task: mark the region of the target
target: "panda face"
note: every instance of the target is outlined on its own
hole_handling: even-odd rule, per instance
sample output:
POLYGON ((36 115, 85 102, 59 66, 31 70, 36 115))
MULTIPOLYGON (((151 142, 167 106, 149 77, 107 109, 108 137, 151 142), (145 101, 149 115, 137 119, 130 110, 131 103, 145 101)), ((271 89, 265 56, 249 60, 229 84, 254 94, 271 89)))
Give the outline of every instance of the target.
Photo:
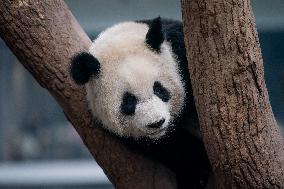
POLYGON ((146 137, 150 139, 158 139, 166 134, 169 128, 173 126, 172 122, 180 113, 183 107, 185 96, 185 90, 179 74, 177 62, 172 52, 170 44, 166 41, 162 41, 159 53, 149 47, 145 42, 145 37, 149 29, 148 25, 140 23, 128 22, 113 26, 102 33, 93 43, 89 51, 89 55, 93 55, 100 64, 100 70, 98 74, 92 75, 86 84, 87 98, 94 117, 102 122, 103 127, 118 135, 138 139, 141 137, 146 137))

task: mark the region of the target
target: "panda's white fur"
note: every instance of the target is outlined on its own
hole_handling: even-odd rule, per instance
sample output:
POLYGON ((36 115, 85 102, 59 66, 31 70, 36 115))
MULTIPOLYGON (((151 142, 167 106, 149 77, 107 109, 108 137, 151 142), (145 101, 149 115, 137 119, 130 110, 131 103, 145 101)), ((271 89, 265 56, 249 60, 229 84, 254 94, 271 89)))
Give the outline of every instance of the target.
POLYGON ((205 188, 208 177, 211 171, 211 167, 202 141, 195 130, 200 131, 188 69, 188 64, 184 42, 182 22, 158 18, 151 20, 143 20, 135 22, 126 22, 115 25, 105 30, 94 41, 88 51, 76 54, 71 60, 70 73, 74 81, 80 85, 85 85, 90 108, 95 119, 100 121, 103 127, 120 139, 126 146, 143 153, 148 157, 162 163, 175 172, 179 189, 188 188, 205 188))
POLYGON ((95 56, 100 63, 101 67, 99 75, 91 77, 90 81, 86 84, 87 94, 87 98, 94 117, 101 121, 103 126, 112 132, 122 136, 130 136, 137 139, 141 137, 148 137, 153 139, 157 139, 164 135, 170 126, 174 118, 178 116, 183 107, 185 96, 184 84, 180 76, 178 68, 178 63, 173 53, 169 42, 164 41, 161 46, 161 53, 153 52, 145 43, 145 36, 149 29, 147 24, 132 22, 125 22, 113 26, 107 29, 98 36, 93 42, 88 52, 95 56), (133 116, 123 115, 120 110, 123 93, 127 91, 133 93, 138 99, 137 107, 133 116), (155 81, 159 81, 163 86, 169 90, 171 97, 168 102, 164 102, 153 93, 153 86, 155 81), (163 118, 166 120, 160 129, 150 129, 145 126, 156 122, 163 118))

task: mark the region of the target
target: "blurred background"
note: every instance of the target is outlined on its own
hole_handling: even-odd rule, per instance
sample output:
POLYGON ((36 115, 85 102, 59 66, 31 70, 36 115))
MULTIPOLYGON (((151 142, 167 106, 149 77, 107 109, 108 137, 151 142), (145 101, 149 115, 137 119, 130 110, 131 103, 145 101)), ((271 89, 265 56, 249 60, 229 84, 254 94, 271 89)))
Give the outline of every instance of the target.
MULTIPOLYGON (((93 188, 108 189, 113 188, 102 171, 92 158, 75 131, 66 119, 59 106, 46 90, 41 88, 17 60, 0 38, 0 188, 53 188, 93 188)), ((65 0, 71 11, 88 34, 92 39, 105 28, 121 21, 134 20, 157 17, 158 16, 181 20, 180 4, 178 0, 94 0, 65 0)), ((279 125, 284 125, 284 0, 278 0, 268 1, 264 0, 253 0, 252 3, 258 29, 265 66, 266 81, 273 110, 279 125)))

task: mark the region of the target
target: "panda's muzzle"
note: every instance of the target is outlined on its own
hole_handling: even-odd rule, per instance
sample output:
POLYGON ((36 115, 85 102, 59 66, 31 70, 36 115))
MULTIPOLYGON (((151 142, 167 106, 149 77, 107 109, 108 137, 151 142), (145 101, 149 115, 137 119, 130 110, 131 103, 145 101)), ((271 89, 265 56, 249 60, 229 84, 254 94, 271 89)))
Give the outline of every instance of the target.
POLYGON ((153 129, 157 129, 161 127, 165 121, 164 117, 163 119, 160 120, 160 121, 150 124, 147 125, 147 128, 153 129))

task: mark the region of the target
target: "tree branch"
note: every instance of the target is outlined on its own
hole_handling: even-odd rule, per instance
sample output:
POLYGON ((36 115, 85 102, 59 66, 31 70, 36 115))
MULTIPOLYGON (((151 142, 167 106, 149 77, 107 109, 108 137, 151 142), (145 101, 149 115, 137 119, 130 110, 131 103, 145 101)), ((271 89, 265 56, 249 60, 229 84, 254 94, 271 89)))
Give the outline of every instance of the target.
POLYGON ((87 107, 85 96, 85 89, 77 86, 69 79, 69 61, 71 56, 77 52, 86 49, 90 46, 91 42, 85 33, 81 28, 65 4, 62 0, 15 0, 11 1, 5 0, 0 0, 0 36, 16 56, 20 62, 24 65, 40 84, 50 92, 60 105, 65 113, 68 119, 74 126, 82 139, 90 151, 116 188, 162 188, 176 188, 174 174, 159 164, 148 159, 141 155, 131 151, 124 146, 116 139, 112 137, 99 128, 98 124, 93 123, 91 115, 87 107), (94 124, 94 127, 89 127, 94 124))
POLYGON ((193 89, 204 141, 217 181, 218 188, 284 188, 284 143, 272 111, 264 79, 263 63, 254 19, 249 0, 218 1, 214 0, 182 0, 182 9, 184 24, 185 40, 193 89))

